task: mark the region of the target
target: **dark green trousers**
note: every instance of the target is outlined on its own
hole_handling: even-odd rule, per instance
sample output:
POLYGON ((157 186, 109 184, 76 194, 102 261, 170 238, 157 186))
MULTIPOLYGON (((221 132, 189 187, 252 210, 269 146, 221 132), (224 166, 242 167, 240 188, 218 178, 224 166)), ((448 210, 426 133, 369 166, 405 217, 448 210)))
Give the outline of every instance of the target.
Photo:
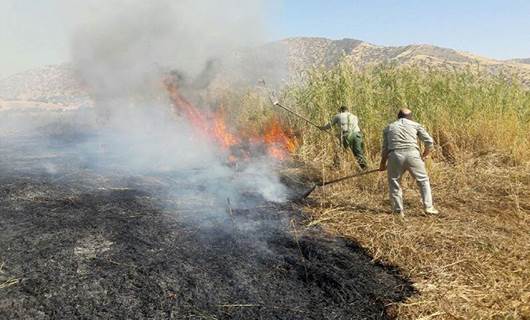
POLYGON ((349 148, 352 152, 356 159, 360 167, 363 169, 367 168, 367 164, 366 159, 364 156, 364 146, 363 137, 360 132, 353 132, 348 135, 344 135, 342 138, 342 143, 344 148, 349 148))

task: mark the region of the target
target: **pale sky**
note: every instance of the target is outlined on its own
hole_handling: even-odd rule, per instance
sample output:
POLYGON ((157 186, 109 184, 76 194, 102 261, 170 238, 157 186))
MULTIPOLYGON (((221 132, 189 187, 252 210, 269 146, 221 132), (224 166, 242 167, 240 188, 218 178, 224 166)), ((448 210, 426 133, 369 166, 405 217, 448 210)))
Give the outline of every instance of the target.
POLYGON ((48 64, 60 63, 69 60, 69 45, 67 27, 59 9, 59 1, 49 0, 0 0, 0 41, 2 48, 0 52, 0 77, 4 77, 10 74, 23 70, 48 64))
MULTIPOLYGON (((335 39, 352 38, 366 41, 380 45, 400 45, 425 43, 462 50, 497 59, 522 58, 530 58, 530 0, 446 0, 442 1, 410 0, 308 0, 299 1, 284 0, 282 5, 264 13, 271 22, 270 40, 296 36, 321 36, 335 39)), ((0 42, 2 46, 0 53, 0 78, 21 71, 48 64, 54 64, 69 61, 69 36, 76 22, 71 19, 65 19, 63 4, 72 1, 62 0, 0 0, 0 42)))

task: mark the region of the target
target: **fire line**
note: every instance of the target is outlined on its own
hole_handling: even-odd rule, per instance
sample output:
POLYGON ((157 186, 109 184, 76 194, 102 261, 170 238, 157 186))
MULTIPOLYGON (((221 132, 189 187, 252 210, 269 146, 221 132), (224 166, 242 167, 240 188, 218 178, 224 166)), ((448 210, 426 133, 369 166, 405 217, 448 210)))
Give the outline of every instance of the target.
POLYGON ((250 159, 255 156, 264 154, 279 161, 288 160, 295 151, 298 145, 294 136, 291 131, 283 127, 279 118, 273 117, 263 124, 262 128, 259 133, 249 128, 243 128, 235 132, 231 130, 227 124, 224 108, 219 108, 214 112, 210 112, 199 109, 191 103, 179 92, 178 87, 175 81, 167 80, 164 83, 169 95, 174 111, 178 116, 183 117, 191 124, 193 128, 201 137, 205 138, 222 150, 228 152, 228 161, 244 161, 250 159))

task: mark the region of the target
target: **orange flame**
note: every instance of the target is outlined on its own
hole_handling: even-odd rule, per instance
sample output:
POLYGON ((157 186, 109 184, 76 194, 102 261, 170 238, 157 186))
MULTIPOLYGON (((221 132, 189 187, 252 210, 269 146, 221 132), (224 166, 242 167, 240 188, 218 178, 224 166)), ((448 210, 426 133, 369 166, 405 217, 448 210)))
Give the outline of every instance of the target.
POLYGON ((217 142, 223 149, 227 149, 235 145, 240 143, 240 140, 233 134, 228 130, 224 118, 224 113, 222 109, 219 109, 219 111, 215 113, 213 120, 212 135, 217 142))
POLYGON ((169 94, 169 97, 173 105, 175 113, 179 115, 183 114, 190 122, 194 128, 196 128, 199 133, 206 134, 208 130, 207 123, 207 118, 196 108, 180 94, 176 85, 176 84, 169 79, 167 79, 164 83, 169 94))
POLYGON ((296 148, 296 141, 292 138, 292 134, 288 134, 284 128, 281 125, 280 121, 276 118, 272 118, 268 124, 264 128, 264 132, 263 139, 264 143, 267 147, 268 153, 272 156, 280 160, 284 160, 288 158, 290 154, 294 152, 296 148))
POLYGON ((169 80, 164 82, 167 89, 176 114, 184 116, 196 131, 213 142, 223 150, 230 152, 228 159, 231 163, 240 160, 247 160, 251 157, 248 148, 257 149, 261 146, 268 155, 280 161, 288 159, 297 147, 297 143, 292 133, 288 130, 284 129, 279 119, 275 117, 269 120, 263 127, 260 134, 248 128, 241 129, 237 134, 229 130, 225 118, 225 111, 221 108, 213 113, 209 113, 201 111, 194 106, 182 96, 178 90, 176 83, 169 80), (239 149, 238 155, 233 154, 233 149, 239 149))

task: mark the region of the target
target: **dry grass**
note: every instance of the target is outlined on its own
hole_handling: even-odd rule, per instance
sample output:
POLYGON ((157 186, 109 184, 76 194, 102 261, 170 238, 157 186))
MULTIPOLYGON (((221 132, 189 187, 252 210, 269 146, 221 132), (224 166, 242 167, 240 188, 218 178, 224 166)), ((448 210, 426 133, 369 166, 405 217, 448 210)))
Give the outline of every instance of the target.
POLYGON ((530 319, 530 170, 528 166, 505 168, 499 161, 499 157, 492 155, 479 158, 471 158, 457 165, 450 165, 443 163, 430 163, 435 200, 442 213, 441 217, 428 217, 422 214, 419 193, 410 176, 405 182, 406 218, 403 222, 388 213, 385 174, 363 178, 320 190, 311 197, 317 203, 306 207, 307 212, 314 218, 312 224, 319 224, 331 231, 353 238, 370 251, 375 260, 398 266, 415 283, 418 293, 404 303, 389 307, 402 319, 530 319))
POLYGON ((1 262, 0 265, 0 289, 2 289, 18 284, 18 283, 20 279, 12 278, 11 277, 9 278, 5 277, 4 273, 4 268, 5 262, 1 262))

